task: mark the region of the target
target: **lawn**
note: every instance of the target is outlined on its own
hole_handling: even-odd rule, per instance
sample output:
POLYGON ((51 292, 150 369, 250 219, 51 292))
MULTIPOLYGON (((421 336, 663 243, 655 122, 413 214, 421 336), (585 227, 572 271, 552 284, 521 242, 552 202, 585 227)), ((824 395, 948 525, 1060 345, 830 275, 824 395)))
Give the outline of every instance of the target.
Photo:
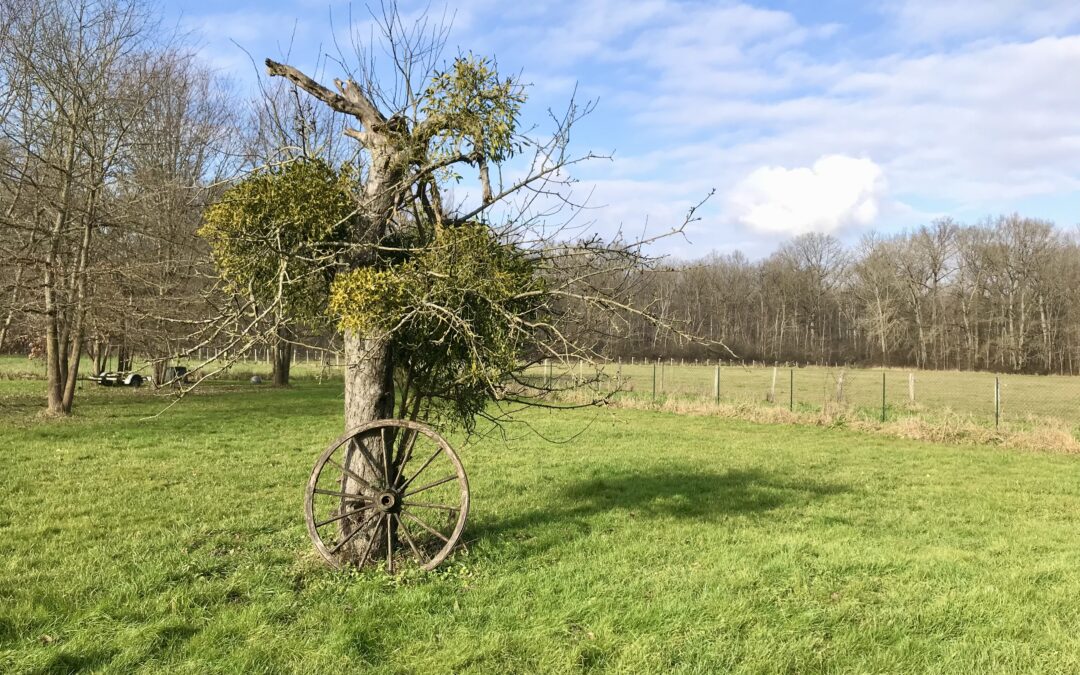
POLYGON ((148 390, 83 388, 74 419, 46 423, 36 418, 41 382, 0 380, 0 669, 5 672, 579 672, 1080 672, 1080 528, 1080 457, 977 447, 948 447, 818 427, 775 426, 637 410, 533 411, 508 437, 467 444, 456 438, 472 484, 473 510, 465 536, 469 547, 433 574, 338 573, 323 567, 311 548, 302 521, 302 487, 316 454, 341 428, 341 383, 304 381, 288 391, 218 383, 153 420, 141 421, 164 403, 148 390))

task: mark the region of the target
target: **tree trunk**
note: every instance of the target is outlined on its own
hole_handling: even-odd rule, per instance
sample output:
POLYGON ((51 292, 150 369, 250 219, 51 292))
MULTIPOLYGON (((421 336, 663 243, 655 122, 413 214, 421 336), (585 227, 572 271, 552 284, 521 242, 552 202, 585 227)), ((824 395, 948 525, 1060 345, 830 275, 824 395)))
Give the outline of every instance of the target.
POLYGON ((0 352, 2 352, 5 344, 8 332, 12 323, 19 297, 24 267, 20 264, 16 269, 13 284, 10 303, 3 323, 0 327, 0 352))
POLYGON ((47 412, 52 415, 66 414, 63 404, 66 370, 66 345, 61 342, 61 309, 58 291, 61 284, 57 274, 60 264, 60 249, 65 229, 68 225, 76 146, 75 132, 72 128, 68 135, 62 178, 63 182, 51 231, 51 238, 45 264, 44 279, 46 332, 47 412))
POLYGON ((352 331, 346 331, 344 335, 344 352, 346 363, 345 376, 345 423, 347 430, 377 419, 387 418, 393 414, 392 364, 388 337, 365 338, 352 331))
MULTIPOLYGON (((87 299, 86 268, 88 263, 89 249, 93 228, 92 218, 88 217, 83 222, 83 231, 74 276, 74 281, 69 300, 72 304, 73 325, 68 335, 68 354, 67 373, 63 392, 62 405, 64 414, 70 414, 76 389, 83 342, 87 299)), ((92 195, 90 213, 94 212, 94 199, 92 195)))
MULTIPOLYGON (((349 430, 379 419, 392 418, 394 399, 392 357, 388 337, 364 337, 353 331, 346 331, 344 335, 345 372, 345 428, 349 430)), ((381 437, 375 436, 363 439, 363 447, 349 447, 346 457, 346 466, 374 488, 385 487, 381 471, 374 470, 364 458, 364 454, 380 465, 390 466, 393 437, 388 436, 384 445, 381 437)), ((375 541, 370 545, 369 560, 379 560, 385 553, 386 532, 380 529, 375 541)), ((353 537, 349 545, 351 557, 357 561, 369 546, 366 534, 353 537)), ((343 492, 373 495, 376 490, 366 488, 345 474, 342 478, 343 492)), ((348 536, 356 525, 349 517, 341 521, 341 536, 348 536)))
POLYGON ((45 272, 46 315, 46 355, 47 399, 47 412, 51 415, 63 415, 62 401, 64 384, 62 379, 64 372, 61 368, 60 358, 59 329, 59 310, 54 288, 52 284, 54 280, 52 271, 48 265, 45 272))
MULTIPOLYGON (((166 375, 169 368, 169 358, 158 358, 153 360, 153 379, 154 387, 157 388, 163 385, 169 379, 166 375)), ((166 349, 165 354, 171 353, 166 349)))
POLYGON ((93 362, 94 360, 93 374, 97 375, 106 372, 110 349, 110 346, 107 340, 99 335, 93 340, 93 362))
POLYGON ((294 353, 294 348, 291 340, 291 331, 283 327, 278 330, 275 336, 272 359, 273 364, 272 373, 272 384, 276 387, 287 387, 290 382, 290 371, 294 353))
POLYGON ((118 346, 117 353, 117 372, 124 372, 132 370, 133 354, 129 347, 123 342, 118 346))

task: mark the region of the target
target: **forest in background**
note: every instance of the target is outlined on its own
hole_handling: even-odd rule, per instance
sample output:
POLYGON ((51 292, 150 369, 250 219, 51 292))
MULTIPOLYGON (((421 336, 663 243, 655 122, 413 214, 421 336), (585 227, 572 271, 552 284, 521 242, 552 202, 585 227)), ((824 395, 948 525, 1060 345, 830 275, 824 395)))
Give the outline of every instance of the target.
MULTIPOLYGON (((713 254, 702 260, 677 264, 643 275, 634 303, 653 303, 653 311, 685 327, 686 333, 725 343, 740 360, 863 365, 1014 372, 1075 374, 1080 366, 1080 250, 1075 232, 1067 232, 1046 221, 1011 214, 967 226, 946 218, 894 235, 866 234, 856 246, 846 247, 832 235, 808 234, 791 239, 765 260, 751 261, 740 253, 713 254)), ((716 349, 629 318, 625 335, 614 336, 609 351, 619 356, 695 358, 733 358, 716 349)))

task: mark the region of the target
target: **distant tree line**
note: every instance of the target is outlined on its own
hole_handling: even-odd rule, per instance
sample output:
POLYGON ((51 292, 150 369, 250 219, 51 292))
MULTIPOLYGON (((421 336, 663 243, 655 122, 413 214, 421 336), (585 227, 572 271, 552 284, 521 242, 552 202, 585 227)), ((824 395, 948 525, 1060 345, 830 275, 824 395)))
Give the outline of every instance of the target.
POLYGON ((847 249, 831 235, 807 234, 794 238, 765 260, 751 261, 740 253, 717 255, 645 273, 636 288, 634 303, 651 305, 654 312, 683 327, 685 333, 725 343, 735 355, 627 317, 625 327, 612 337, 605 351, 612 356, 722 358, 771 362, 848 363, 940 369, 988 370, 1042 373, 1076 373, 1080 368, 1080 249, 1076 234, 1063 231, 1046 221, 1009 215, 967 226, 945 219, 892 236, 866 235, 858 245, 847 249))
MULTIPOLYGON (((336 332, 328 320, 290 315, 284 302, 222 288, 206 241, 198 236, 208 206, 245 175, 313 159, 335 168, 364 163, 355 144, 343 136, 344 120, 286 80, 263 81, 255 97, 242 97, 200 62, 182 38, 165 30, 138 0, 0 0, 0 352, 37 353, 47 361, 49 410, 69 412, 82 359, 99 372, 111 356, 120 369, 131 368, 134 353, 154 364, 157 383, 170 359, 207 352, 251 350, 253 333, 272 351, 276 384, 286 384, 294 345, 330 345, 336 332), (260 327, 224 325, 237 303, 251 305, 260 327)), ((626 267, 624 258, 584 242, 547 273, 573 279, 578 291, 563 294, 566 315, 559 338, 590 355, 703 358, 1069 373, 1080 371, 1080 244, 1075 236, 1043 221, 1012 215, 968 226, 945 219, 892 237, 869 235, 851 249, 825 234, 798 236, 761 262, 734 253, 678 264, 626 267)), ((270 227, 250 241, 273 248, 277 230, 270 227)))

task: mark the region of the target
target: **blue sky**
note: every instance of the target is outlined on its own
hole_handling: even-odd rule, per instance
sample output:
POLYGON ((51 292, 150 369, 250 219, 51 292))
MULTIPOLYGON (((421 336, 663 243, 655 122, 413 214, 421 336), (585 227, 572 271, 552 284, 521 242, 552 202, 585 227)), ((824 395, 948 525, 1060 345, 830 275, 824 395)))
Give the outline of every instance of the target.
MULTIPOLYGON (((577 170, 579 195, 592 194, 589 227, 608 234, 618 228, 656 232, 681 221, 684 211, 714 188, 717 192, 684 237, 665 241, 660 248, 681 258, 740 249, 752 257, 767 255, 784 239, 807 231, 830 232, 851 243, 867 231, 891 232, 949 215, 966 223, 1013 210, 1070 228, 1080 222, 1080 1, 962 0, 703 2, 675 0, 592 0, 515 2, 472 0, 446 5, 402 2, 403 13, 448 11, 454 18, 446 56, 465 50, 496 57, 503 72, 519 72, 532 85, 526 119, 542 122, 546 109, 563 107, 576 86, 579 98, 599 99, 595 113, 581 123, 573 138, 574 149, 615 155, 577 170)), ((350 5, 313 0, 227 4, 193 0, 165 4, 166 18, 198 33, 205 59, 245 87, 255 76, 249 58, 233 41, 256 57, 281 57, 293 34, 292 60, 302 66, 329 49, 331 30, 348 31, 350 5)), ((367 15, 363 4, 353 4, 352 16, 361 27, 367 15)))

